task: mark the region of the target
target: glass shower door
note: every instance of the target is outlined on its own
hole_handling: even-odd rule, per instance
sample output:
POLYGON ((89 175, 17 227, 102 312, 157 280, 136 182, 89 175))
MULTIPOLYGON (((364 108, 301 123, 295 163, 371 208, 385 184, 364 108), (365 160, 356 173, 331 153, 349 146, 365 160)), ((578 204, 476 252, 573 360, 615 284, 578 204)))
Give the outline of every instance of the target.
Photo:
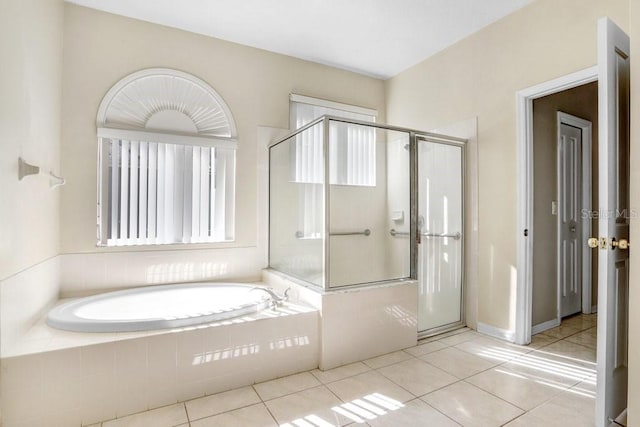
POLYGON ((423 335, 444 330, 462 324, 463 320, 463 184, 464 147, 462 144, 446 143, 425 138, 419 138, 417 142, 418 160, 418 260, 417 271, 419 283, 418 329, 423 335))

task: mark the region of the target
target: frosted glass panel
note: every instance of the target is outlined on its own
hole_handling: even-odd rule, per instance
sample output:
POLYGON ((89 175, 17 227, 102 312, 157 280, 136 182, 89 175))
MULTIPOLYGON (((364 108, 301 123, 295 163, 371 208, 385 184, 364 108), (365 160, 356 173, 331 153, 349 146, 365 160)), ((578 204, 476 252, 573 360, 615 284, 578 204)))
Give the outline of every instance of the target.
POLYGON ((424 331, 461 321, 462 299, 462 255, 463 209, 462 202, 463 154, 461 146, 418 140, 418 230, 421 234, 421 242, 418 246, 419 312, 419 330, 424 331))
POLYGON ((410 240, 408 236, 410 225, 409 133, 389 130, 330 120, 329 132, 330 185, 329 252, 329 287, 335 287, 404 278, 410 276, 410 240), (394 236, 390 233, 391 229, 408 233, 394 236))
POLYGON ((269 237, 269 263, 272 268, 317 285, 322 286, 323 268, 323 235, 324 213, 323 185, 322 130, 323 123, 319 123, 270 148, 270 188, 269 217, 270 224, 269 237), (303 163, 306 175, 302 176, 299 169, 303 163))

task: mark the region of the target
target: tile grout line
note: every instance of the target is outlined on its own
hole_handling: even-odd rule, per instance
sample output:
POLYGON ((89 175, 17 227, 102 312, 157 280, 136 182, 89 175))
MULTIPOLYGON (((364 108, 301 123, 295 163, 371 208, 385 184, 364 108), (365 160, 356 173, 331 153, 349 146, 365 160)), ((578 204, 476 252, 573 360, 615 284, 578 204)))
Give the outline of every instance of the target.
MULTIPOLYGON (((549 402, 561 394, 565 393, 574 388, 579 384, 587 379, 592 377, 593 375, 588 377, 569 387, 562 390, 549 399, 542 402, 529 410, 525 411, 517 417, 502 425, 505 425, 528 414, 532 416, 537 418, 537 416, 531 414, 532 411, 541 406, 549 402)), ((535 350, 542 349, 558 342, 564 341, 569 337, 573 336, 574 334, 568 336, 564 338, 558 338, 550 335, 546 335, 544 332, 540 333, 550 338, 556 339, 551 343, 547 344, 535 350)), ((581 333, 594 327, 595 326, 591 326, 587 328, 579 331, 576 334, 581 333)), ((568 342, 573 343, 572 341, 565 341, 568 342)), ((493 393, 489 393, 493 395, 493 393)), ((495 397, 501 398, 497 396, 495 397)))
MULTIPOLYGON (((273 413, 269 407, 266 403, 269 400, 265 401, 255 388, 255 384, 252 384, 251 387, 256 394, 267 411, 277 426, 280 426, 280 424, 273 413)), ((269 399, 272 400, 277 399, 275 398, 273 399, 269 399)), ((287 396, 291 394, 286 395, 287 396)), ((309 389, 304 389, 307 390, 309 389)), ((283 397, 285 396, 280 396, 283 397)))
MULTIPOLYGON (((458 378, 459 381, 463 381, 467 379, 468 378, 481 374, 502 365, 503 363, 507 363, 508 361, 506 362, 501 362, 486 369, 477 372, 467 376, 463 378, 460 378, 453 374, 448 372, 449 371, 445 371, 446 372, 455 377, 458 378)), ((423 360, 424 362, 444 371, 443 369, 431 364, 430 362, 423 360)), ((480 356, 475 356, 478 357, 480 356)))
MULTIPOLYGON (((590 347, 586 345, 572 341, 570 341, 565 338, 566 339, 562 339, 562 341, 566 341, 573 344, 586 348, 590 350, 597 349, 597 347, 590 347)), ((573 336, 578 334, 582 332, 579 332, 579 333, 572 335, 566 338, 574 337, 573 336)))
MULTIPOLYGON (((400 361, 394 362, 388 364, 382 365, 376 368, 374 368, 369 365, 365 361, 361 362, 363 363, 372 370, 376 370, 380 369, 400 363, 410 360, 411 359, 405 359, 400 361)), ((411 354, 404 351, 404 350, 405 349, 394 352, 388 353, 384 355, 379 356, 377 357, 382 357, 387 355, 390 354, 401 352, 405 354, 411 358, 418 359, 420 358, 411 354)), ((366 359, 369 360, 374 359, 372 358, 370 359, 366 359)))
MULTIPOLYGON (((523 411, 523 414, 520 414, 520 416, 528 412, 528 411, 511 402, 508 401, 490 391, 476 385, 467 381, 467 379, 480 374, 480 373, 473 375, 468 377, 463 380, 465 383, 470 385, 489 394, 494 397, 511 405, 523 411)), ((492 368, 488 369, 482 372, 486 372, 496 368, 505 365, 518 357, 523 356, 521 355, 511 359, 507 360, 500 363, 492 368)), ((528 352, 523 354, 524 355, 532 352, 528 352)))
POLYGON ((291 396, 291 395, 309 390, 323 386, 327 387, 325 386, 328 384, 323 383, 318 380, 319 384, 304 388, 303 388, 299 390, 286 393, 266 400, 261 397, 257 391, 256 392, 256 393, 263 403, 269 402, 278 399, 285 397, 291 396))
POLYGON ((193 421, 199 421, 204 419, 211 418, 238 410, 247 408, 254 405, 261 403, 266 407, 265 401, 263 401, 259 394, 254 390, 253 385, 249 385, 221 392, 203 396, 196 398, 183 402, 185 405, 185 409, 187 413, 189 424, 193 421), (191 419, 188 414, 188 410, 186 410, 186 403, 192 401, 203 399, 220 394, 232 391, 239 390, 247 387, 251 387, 254 391, 260 400, 261 401, 240 406, 233 409, 228 410, 198 418, 191 419))
POLYGON ((474 376, 480 375, 480 374, 496 368, 505 365, 510 362, 521 356, 531 353, 532 351, 520 355, 508 360, 499 363, 493 367, 478 373, 470 376, 462 380, 460 380, 470 385, 489 394, 494 397, 498 398, 498 399, 507 403, 525 412, 521 415, 528 412, 524 408, 520 408, 519 406, 500 397, 488 390, 486 390, 465 380, 474 376))
POLYGON ((496 395, 491 392, 480 387, 476 385, 463 380, 465 383, 492 396, 522 411, 523 411, 523 413, 517 416, 521 416, 529 411, 521 407, 516 404, 509 401, 501 397, 496 395))
POLYGON ((590 326, 584 329, 576 328, 569 326, 566 327, 573 329, 577 329, 577 331, 573 333, 561 338, 546 334, 546 332, 552 329, 554 329, 562 326, 562 322, 559 326, 543 331, 536 335, 542 334, 543 335, 560 340, 564 340, 568 338, 586 331, 593 328, 594 327, 596 327, 596 325, 592 326, 590 326))
MULTIPOLYGON (((351 378, 374 370, 367 365, 362 362, 354 362, 357 363, 362 363, 367 369, 366 371, 360 372, 356 374, 350 375, 331 381, 324 382, 319 378, 312 372, 310 372, 320 383, 321 385, 325 385, 329 384, 349 378, 351 378)), ((339 367, 338 368, 334 368, 334 369, 338 369, 339 367)), ((327 372, 325 371, 320 371, 323 372, 327 372)))
MULTIPOLYGON (((419 396, 417 396, 412 392, 403 386, 404 385, 399 384, 392 379, 388 377, 381 372, 376 371, 386 379, 390 381, 394 384, 413 396, 417 399, 421 398, 421 397, 436 391, 440 390, 453 384, 460 381, 457 377, 437 367, 432 365, 425 361, 421 362, 426 363, 430 366, 456 378, 456 381, 443 386, 437 388, 429 392, 419 396)), ((397 364, 402 363, 401 361, 397 364)), ((388 366, 393 366, 392 364, 388 366)))
MULTIPOLYGON (((480 374, 496 368, 510 362, 515 359, 529 353, 527 352, 514 357, 507 360, 504 360, 486 369, 479 371, 464 378, 460 378, 453 374, 423 359, 422 360, 422 356, 416 358, 426 363, 431 366, 444 372, 456 378, 458 380, 445 386, 433 390, 418 397, 421 398, 427 395, 443 389, 444 388, 459 382, 463 381, 468 384, 473 385, 465 380, 467 379, 480 374)), ((455 349, 469 355, 477 357, 483 359, 475 354, 474 354, 463 349, 457 348, 456 346, 472 340, 464 341, 455 345, 451 346, 446 346, 450 349, 455 349)), ((446 349, 441 349, 433 352, 427 353, 423 356, 444 350, 446 349)), ((393 380, 389 378, 389 380, 393 382, 393 380)), ((478 389, 480 387, 474 386, 478 389)), ((447 345, 442 343, 440 344, 447 345)), ((488 393, 493 394, 487 391, 488 393)))
MULTIPOLYGON (((462 427, 462 425, 450 416, 439 410, 439 409, 425 401, 420 397, 417 397, 407 402, 408 403, 412 402, 416 400, 417 400, 425 404, 434 409, 434 410, 453 422, 458 425, 462 427)), ((426 396, 426 393, 425 395, 422 396, 426 396)))
MULTIPOLYGON (((323 386, 341 402, 344 403, 349 403, 338 396, 331 388, 327 387, 327 385, 363 374, 368 373, 375 372, 382 376, 386 379, 406 392, 414 398, 406 401, 406 403, 416 400, 421 400, 420 396, 416 396, 411 392, 401 385, 397 383, 380 372, 378 370, 386 367, 391 366, 410 360, 409 358, 405 360, 386 365, 376 369, 372 368, 363 361, 359 363, 362 363, 369 368, 369 370, 353 375, 349 376, 333 381, 326 383, 321 383, 322 387, 323 386)), ((408 354, 415 359, 419 359, 418 357, 408 354)), ((436 411, 438 409, 434 408, 436 411)), ((429 403, 423 402, 427 404, 429 403)), ((451 418, 447 416, 447 418, 451 418)), ((365 424, 369 425, 368 423, 365 424)))
MULTIPOLYGON (((566 341, 566 339, 561 339, 559 340, 554 342, 547 345, 541 347, 533 351, 535 351, 540 350, 547 347, 557 343, 563 341, 567 343, 577 345, 585 349, 586 350, 593 351, 597 351, 597 348, 594 348, 586 346, 570 341, 566 341)), ((568 356, 558 353, 553 353, 554 355, 567 358, 568 356)), ((592 362, 584 361, 584 362, 592 364, 597 364, 597 360, 596 362, 592 362)), ((549 350, 547 351, 551 351, 553 350, 549 350)))
POLYGON ((185 402, 182 402, 183 407, 185 412, 185 414, 187 418, 187 423, 189 427, 191 426, 191 421, 187 407, 186 402, 188 401, 183 401, 185 402))
MULTIPOLYGON (((458 424, 457 422, 436 408, 423 400, 423 397, 439 391, 445 388, 458 383, 463 382, 496 398, 503 402, 508 404, 522 411, 522 413, 503 424, 503 425, 508 423, 521 416, 527 413, 528 411, 492 393, 491 392, 466 381, 466 379, 480 374, 487 371, 494 369, 499 366, 501 366, 515 359, 536 350, 535 349, 528 352, 521 354, 510 359, 499 363, 491 367, 461 379, 457 377, 457 381, 454 382, 439 388, 435 389, 416 398, 426 403, 437 411, 441 413, 451 419, 458 424)), ((460 351, 463 351, 468 354, 478 357, 478 356, 472 353, 466 351, 462 349, 459 349, 455 346, 463 343, 468 341, 464 341, 452 346, 446 346, 449 348, 454 348, 460 351)), ((455 375, 451 374, 443 369, 431 364, 429 362, 418 357, 422 361, 455 377, 455 375)), ((390 377, 389 380, 395 383, 390 377)), ((433 342, 439 342, 439 339, 433 342)), ((442 343, 440 344, 447 345, 442 343)), ((426 355, 431 353, 427 353, 426 355)), ((408 392, 412 394, 414 393, 408 392)))
MULTIPOLYGON (((488 390, 486 390, 474 384, 470 383, 465 379, 464 381, 469 384, 475 387, 488 393, 493 396, 510 404, 524 411, 519 417, 543 405, 559 395, 560 394, 567 391, 575 386, 585 380, 578 381, 577 383, 567 387, 559 391, 558 392, 529 410, 526 410, 513 403, 508 401, 488 390)), ((509 362, 514 359, 502 363, 496 366, 501 366, 509 362)), ((554 342, 564 341, 564 339, 560 339, 554 342)), ((554 344, 551 343, 547 345, 554 344)), ((530 352, 525 354, 532 353, 530 352)), ((540 348, 544 348, 544 346, 540 348)))
MULTIPOLYGON (((348 403, 348 402, 338 396, 333 390, 326 386, 326 384, 322 384, 328 391, 338 399, 338 401, 343 403, 344 404, 348 403)), ((354 421, 343 424, 337 423, 341 426, 348 426, 355 423, 354 421)), ((370 425, 365 421, 364 423, 367 425, 370 425)), ((343 379, 350 378, 352 377, 347 377, 343 379)), ((345 419, 347 417, 341 416, 345 419)), ((340 415, 341 414, 337 414, 336 416, 340 415)), ((336 380, 339 381, 341 380, 336 380)))
MULTIPOLYGON (((591 376, 585 377, 586 378, 580 380, 576 383, 561 390, 557 393, 550 397, 550 398, 543 401, 527 411, 525 411, 525 414, 528 413, 545 404, 549 402, 561 394, 566 392, 572 389, 587 379, 592 377, 594 375, 589 375, 591 376)), ((564 339, 560 339, 560 340, 555 342, 565 341, 564 340, 564 339)), ((524 414, 521 414, 521 416, 524 415, 524 414)), ((500 396, 495 396, 498 397, 500 396)))
POLYGON ((523 416, 528 413, 528 411, 524 411, 523 413, 515 417, 514 417, 503 423, 500 425, 503 427, 517 419, 523 416))

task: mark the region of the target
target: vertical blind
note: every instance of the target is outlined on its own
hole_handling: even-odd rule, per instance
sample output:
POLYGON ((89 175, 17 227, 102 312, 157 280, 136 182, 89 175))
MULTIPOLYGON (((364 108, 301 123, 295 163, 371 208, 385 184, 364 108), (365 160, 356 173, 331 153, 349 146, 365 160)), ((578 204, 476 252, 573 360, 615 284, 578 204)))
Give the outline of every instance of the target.
MULTIPOLYGON (((292 147, 292 181, 299 184, 299 222, 298 226, 303 238, 320 238, 323 230, 323 192, 322 186, 324 174, 323 163, 323 126, 316 125, 298 134, 292 147)), ((329 128, 329 183, 339 185, 376 186, 376 137, 374 128, 358 125, 332 121, 329 128)), ((328 115, 368 122, 375 122, 375 115, 301 102, 291 101, 291 126, 297 129, 323 115, 328 115)))
POLYGON ((101 207, 103 215, 107 217, 101 224, 107 245, 126 245, 213 242, 227 240, 229 225, 225 220, 227 210, 225 194, 228 190, 226 181, 229 169, 234 167, 235 150, 204 146, 198 146, 107 138, 101 138, 101 175, 103 179, 100 191, 108 193, 100 200, 106 200, 106 206, 101 207))
MULTIPOLYGON (((375 129, 359 125, 337 122, 331 122, 329 139, 330 165, 330 183, 339 185, 376 186, 375 149, 375 129)), ((300 183, 322 183, 323 179, 322 148, 322 126, 315 126, 297 135, 294 147, 295 152, 293 157, 295 161, 292 167, 293 181, 300 183)), ((292 125, 297 129, 323 115, 330 115, 344 118, 370 122, 375 122, 375 116, 366 114, 298 102, 292 102, 292 125)))

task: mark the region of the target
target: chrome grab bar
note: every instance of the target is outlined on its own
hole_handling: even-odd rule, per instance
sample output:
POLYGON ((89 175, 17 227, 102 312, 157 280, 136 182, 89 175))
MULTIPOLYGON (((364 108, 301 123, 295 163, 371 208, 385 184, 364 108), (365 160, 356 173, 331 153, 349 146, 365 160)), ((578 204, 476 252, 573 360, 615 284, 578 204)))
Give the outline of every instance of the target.
POLYGON ((370 236, 371 234, 371 230, 367 228, 368 229, 366 229, 362 231, 350 231, 334 232, 330 232, 329 235, 332 236, 340 236, 359 235, 370 236))
MULTIPOLYGON (((420 234, 423 237, 431 237, 448 238, 452 238, 455 240, 461 240, 461 233, 459 232, 449 234, 441 233, 432 233, 424 232, 420 234)), ((396 231, 396 230, 391 228, 389 232, 391 236, 409 236, 409 232, 396 231)))
MULTIPOLYGON (((334 232, 330 232, 329 235, 332 236, 342 236, 359 235, 370 236, 371 234, 371 230, 367 228, 368 229, 366 229, 362 231, 352 231, 334 232)), ((298 238, 303 238, 305 234, 301 231, 296 231, 295 235, 297 239, 298 238)))

